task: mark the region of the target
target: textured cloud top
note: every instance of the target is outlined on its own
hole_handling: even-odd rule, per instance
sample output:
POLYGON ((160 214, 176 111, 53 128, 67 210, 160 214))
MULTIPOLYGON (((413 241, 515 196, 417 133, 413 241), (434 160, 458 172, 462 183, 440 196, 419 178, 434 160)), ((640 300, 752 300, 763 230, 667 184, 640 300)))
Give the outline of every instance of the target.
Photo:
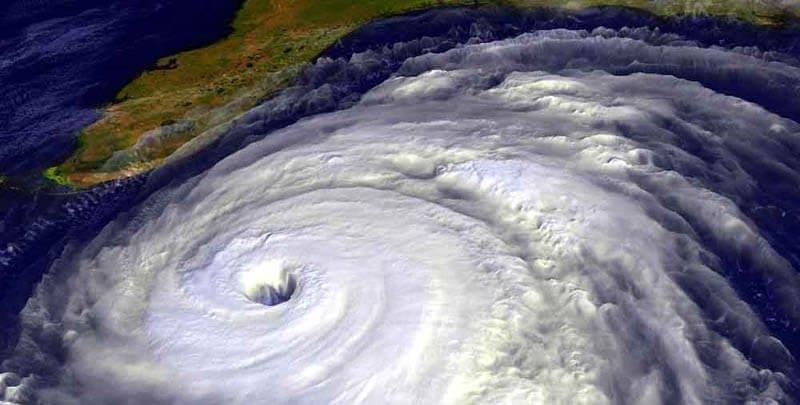
POLYGON ((703 85, 731 80, 767 87, 800 82, 800 69, 745 49, 704 48, 678 37, 649 31, 592 30, 546 30, 503 40, 463 45, 406 59, 395 75, 367 92, 350 108, 305 119, 251 144, 184 186, 156 194, 135 213, 108 226, 89 246, 64 255, 24 310, 24 335, 0 385, 7 401, 106 403, 121 400, 185 403, 495 403, 715 403, 776 400, 789 401, 793 356, 731 284, 725 263, 731 256, 766 281, 780 318, 800 323, 798 275, 738 206, 760 192, 758 166, 783 184, 798 184, 799 124, 755 104, 703 85), (64 348, 54 354, 43 342, 64 348))

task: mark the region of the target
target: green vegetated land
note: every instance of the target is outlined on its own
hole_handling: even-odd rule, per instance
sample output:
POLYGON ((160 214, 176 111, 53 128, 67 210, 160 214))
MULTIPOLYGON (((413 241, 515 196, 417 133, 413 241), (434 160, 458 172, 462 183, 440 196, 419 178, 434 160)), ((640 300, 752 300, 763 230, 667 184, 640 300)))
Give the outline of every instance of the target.
POLYGON ((436 1, 418 0, 245 0, 233 21, 232 34, 212 45, 163 58, 119 91, 115 101, 106 107, 102 118, 79 133, 79 146, 65 162, 46 171, 45 176, 58 184, 85 187, 149 170, 157 166, 179 147, 206 130, 234 118, 289 84, 301 66, 359 26, 376 18, 440 6, 488 4, 516 7, 555 7, 573 9, 604 5, 637 8, 659 15, 702 14, 732 17, 763 25, 775 24, 788 16, 794 17, 796 13, 748 0, 688 0, 666 1, 622 0, 442 0, 436 1), (147 136, 154 133, 167 136, 147 136))

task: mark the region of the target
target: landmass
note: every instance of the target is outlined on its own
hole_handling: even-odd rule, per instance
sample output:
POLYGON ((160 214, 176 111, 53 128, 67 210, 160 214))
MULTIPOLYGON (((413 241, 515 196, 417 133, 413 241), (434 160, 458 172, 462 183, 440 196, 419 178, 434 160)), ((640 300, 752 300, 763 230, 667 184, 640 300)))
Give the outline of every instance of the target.
POLYGON ((82 188, 144 172, 156 167, 181 146, 205 131, 239 116, 273 94, 289 85, 305 63, 310 62, 325 49, 360 26, 374 19, 434 7, 490 4, 521 8, 546 7, 577 9, 594 6, 623 6, 647 11, 660 16, 687 15, 709 15, 734 18, 760 25, 777 25, 789 18, 797 18, 798 10, 782 3, 753 2, 745 0, 690 0, 668 1, 618 0, 440 0, 436 2, 417 0, 245 0, 233 21, 231 34, 214 44, 163 58, 120 90, 112 103, 105 107, 101 118, 78 134, 78 147, 66 161, 45 171, 45 177, 60 185, 82 188))

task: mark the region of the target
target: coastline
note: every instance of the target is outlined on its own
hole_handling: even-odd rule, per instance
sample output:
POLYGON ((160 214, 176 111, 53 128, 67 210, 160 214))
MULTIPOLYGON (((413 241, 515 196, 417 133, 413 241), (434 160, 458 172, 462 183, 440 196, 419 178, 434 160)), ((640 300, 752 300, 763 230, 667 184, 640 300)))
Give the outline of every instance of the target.
POLYGON ((704 9, 690 2, 671 3, 667 6, 634 0, 612 1, 561 1, 551 2, 512 0, 493 0, 483 1, 449 0, 436 3, 412 0, 395 2, 390 7, 381 1, 354 11, 352 2, 337 1, 338 9, 332 11, 329 4, 278 1, 270 4, 247 0, 232 23, 232 34, 211 45, 165 57, 119 91, 114 102, 105 108, 101 118, 80 132, 78 148, 64 162, 45 171, 45 177, 53 183, 75 189, 87 188, 98 184, 147 172, 161 165, 179 149, 208 130, 235 119, 294 83, 305 65, 311 62, 364 25, 387 16, 425 11, 433 8, 453 6, 500 6, 528 10, 545 7, 572 12, 600 6, 623 7, 665 18, 682 18, 688 15, 707 15, 712 18, 731 18, 766 29, 779 27, 795 15, 790 11, 763 6, 747 13, 737 1, 712 2, 704 9))

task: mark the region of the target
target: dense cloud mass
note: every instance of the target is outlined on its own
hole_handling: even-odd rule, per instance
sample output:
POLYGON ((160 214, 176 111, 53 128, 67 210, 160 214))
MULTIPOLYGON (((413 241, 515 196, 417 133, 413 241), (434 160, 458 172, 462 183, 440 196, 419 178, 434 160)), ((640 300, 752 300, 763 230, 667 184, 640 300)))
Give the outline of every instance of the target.
MULTIPOLYGON (((590 31, 555 29, 409 57, 392 77, 367 92, 353 107, 303 120, 249 145, 183 186, 155 194, 135 212, 111 224, 90 244, 67 252, 40 286, 23 313, 24 332, 15 356, 6 362, 0 390, 7 401, 106 403, 117 401, 180 403, 496 403, 735 403, 773 400, 791 402, 793 356, 729 281, 725 263, 733 257, 766 282, 779 317, 800 325, 800 278, 790 262, 779 254, 739 206, 760 191, 758 167, 780 184, 798 184, 799 124, 758 105, 703 85, 731 80, 768 87, 800 82, 800 70, 789 63, 770 61, 753 49, 706 48, 667 33, 603 29, 590 31)), ((353 55, 350 64, 371 55, 353 55)))

